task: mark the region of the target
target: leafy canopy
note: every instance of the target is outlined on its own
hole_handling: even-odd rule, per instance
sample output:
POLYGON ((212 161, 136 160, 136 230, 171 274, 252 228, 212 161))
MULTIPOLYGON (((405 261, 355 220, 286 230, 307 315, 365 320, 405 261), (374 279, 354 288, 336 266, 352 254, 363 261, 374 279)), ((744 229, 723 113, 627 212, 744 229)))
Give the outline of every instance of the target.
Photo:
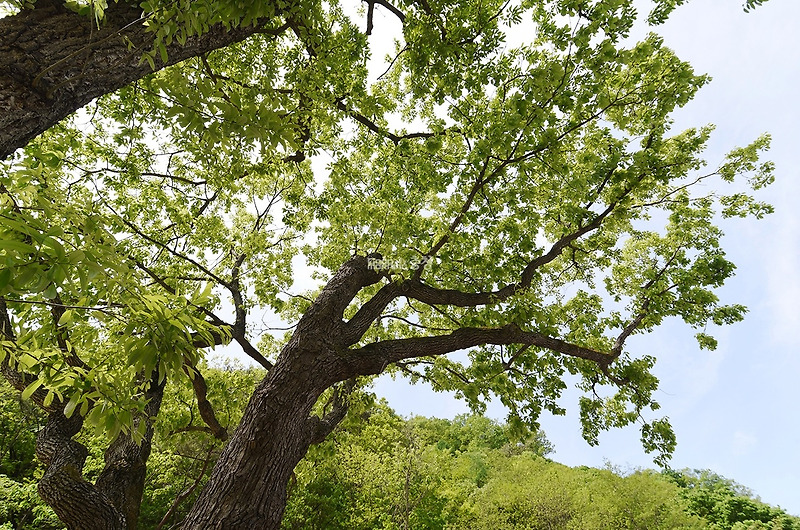
MULTIPOLYGON (((165 69, 96 102, 31 143, 0 167, 0 293, 12 319, 0 351, 3 362, 31 378, 24 395, 84 416, 111 435, 132 430, 151 372, 167 378, 190 376, 206 349, 233 340, 265 367, 275 360, 282 338, 265 332, 264 320, 294 322, 309 305, 308 282, 295 271, 302 256, 322 280, 354 254, 380 253, 383 283, 415 280, 429 290, 392 301, 356 346, 392 339, 446 334, 456 329, 516 329, 542 339, 535 345, 480 346, 458 356, 418 357, 385 366, 386 370, 430 382, 436 390, 454 390, 478 411, 494 396, 510 409, 509 423, 517 429, 535 428, 541 412, 565 413, 558 401, 568 373, 578 378, 585 439, 597 444, 599 431, 641 421, 644 446, 664 463, 675 443, 667 420, 643 421, 643 410, 659 408, 651 396, 659 383, 650 371, 656 359, 625 351, 624 340, 676 316, 697 329, 700 347, 716 346, 706 327, 740 321, 746 308, 722 303, 714 292, 735 271, 720 245, 719 217, 761 217, 771 210, 749 194, 772 181, 772 165, 758 160, 770 141, 766 136, 733 151, 716 169, 707 169, 702 154, 713 127, 672 131, 670 115, 708 82, 653 34, 634 45, 625 40, 637 16, 631 0, 401 1, 381 20, 370 3, 366 24, 348 3, 308 1, 280 8, 266 3, 144 3, 156 41, 151 54, 164 53, 164 43, 188 38, 220 20, 235 25, 269 19, 263 30, 247 41, 165 69), (379 70, 370 64, 377 36, 397 29, 396 46, 379 70)), ((365 288, 345 316, 350 317, 382 287, 365 288)), ((100 24, 104 3, 92 2, 100 24)))

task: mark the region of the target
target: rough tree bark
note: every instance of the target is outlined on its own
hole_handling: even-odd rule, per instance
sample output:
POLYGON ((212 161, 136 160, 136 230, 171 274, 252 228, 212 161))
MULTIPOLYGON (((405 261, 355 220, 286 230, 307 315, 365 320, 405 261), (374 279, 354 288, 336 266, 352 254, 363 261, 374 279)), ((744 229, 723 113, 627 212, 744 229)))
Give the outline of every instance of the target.
MULTIPOLYGON (((0 18, 0 161, 34 138, 95 98, 119 89, 152 72, 149 64, 141 61, 142 53, 152 47, 153 38, 142 23, 142 11, 137 2, 126 1, 110 2, 105 19, 98 29, 92 17, 81 16, 67 9, 62 0, 37 0, 34 9, 24 9, 16 15, 0 18)), ((168 60, 165 64, 157 58, 155 64, 156 70, 240 41, 255 33, 264 31, 269 20, 260 25, 226 29, 221 25, 212 26, 206 34, 189 38, 183 47, 175 42, 167 46, 168 60)))
POLYGON ((380 275, 367 267, 367 257, 357 256, 344 264, 323 290, 301 319, 292 337, 282 351, 276 364, 256 389, 237 428, 215 466, 210 479, 182 526, 188 529, 228 529, 279 528, 285 506, 287 485, 292 472, 312 444, 325 438, 343 418, 346 408, 340 396, 336 395, 331 411, 321 418, 311 414, 313 406, 324 391, 337 383, 357 375, 348 361, 343 320, 344 310, 362 288, 380 281, 380 275))
POLYGON ((88 451, 83 445, 71 438, 80 431, 84 419, 77 413, 68 419, 61 411, 52 412, 45 426, 37 437, 37 457, 48 466, 38 485, 38 491, 43 500, 54 509, 59 518, 71 529, 94 530, 136 530, 146 474, 146 462, 150 454, 153 431, 150 419, 156 416, 160 408, 164 389, 164 382, 158 383, 158 377, 154 376, 145 398, 149 400, 145 410, 146 417, 138 420, 148 422, 146 433, 142 444, 136 444, 129 435, 120 434, 105 452, 105 466, 94 485, 82 478, 82 470, 88 451))

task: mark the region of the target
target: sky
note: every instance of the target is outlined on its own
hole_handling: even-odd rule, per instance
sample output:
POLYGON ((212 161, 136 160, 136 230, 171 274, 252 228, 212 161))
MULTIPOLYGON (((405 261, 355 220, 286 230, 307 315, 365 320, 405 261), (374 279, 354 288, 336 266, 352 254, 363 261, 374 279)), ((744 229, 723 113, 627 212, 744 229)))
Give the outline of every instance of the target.
MULTIPOLYGON (((744 322, 712 331, 719 341, 717 351, 700 350, 694 338, 695 330, 672 320, 651 334, 632 337, 626 345, 631 354, 653 354, 658 360, 655 371, 661 382, 657 397, 662 407, 659 413, 670 418, 679 440, 671 468, 710 469, 751 489, 765 501, 800 517, 800 412, 797 405, 800 394, 800 215, 800 130, 800 2, 796 0, 772 0, 748 14, 742 11, 743 0, 693 0, 678 9, 663 27, 637 29, 639 38, 649 30, 660 34, 681 59, 691 62, 697 73, 707 73, 714 79, 686 106, 675 114, 675 130, 712 123, 717 126, 705 158, 713 169, 732 147, 747 145, 765 131, 774 137, 768 158, 776 163, 776 182, 757 196, 775 205, 775 213, 761 221, 739 219, 723 223, 723 244, 738 272, 719 293, 723 302, 746 304, 750 310, 744 322)), ((560 403, 568 410, 565 417, 542 416, 541 426, 556 449, 551 458, 567 465, 603 466, 609 463, 624 470, 654 466, 651 457, 643 452, 636 426, 603 434, 598 447, 590 447, 580 436, 576 393, 566 392, 560 403)), ((450 417, 468 411, 465 405, 449 395, 434 392, 428 387, 382 376, 374 388, 399 414, 450 417)), ((506 414, 500 405, 489 404, 487 414, 501 421, 506 414)), ((649 2, 641 2, 643 13, 649 2)))

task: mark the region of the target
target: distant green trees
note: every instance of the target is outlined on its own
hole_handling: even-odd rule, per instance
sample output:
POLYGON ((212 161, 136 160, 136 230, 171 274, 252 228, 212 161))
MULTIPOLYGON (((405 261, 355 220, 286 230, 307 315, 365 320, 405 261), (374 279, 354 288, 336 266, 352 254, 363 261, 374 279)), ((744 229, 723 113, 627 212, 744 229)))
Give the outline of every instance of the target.
POLYGON ((540 530, 560 529, 605 530, 611 528, 640 529, 708 528, 701 518, 688 512, 678 486, 666 477, 650 470, 623 476, 608 469, 570 468, 546 459, 552 447, 543 435, 537 434, 521 442, 513 442, 507 427, 480 416, 459 416, 454 421, 424 418, 400 419, 384 405, 377 404, 368 420, 345 428, 313 452, 298 467, 282 527, 288 530, 345 528, 360 529, 447 529, 506 530, 517 529, 540 530))
POLYGON ((298 467, 283 525, 287 529, 315 529, 344 528, 360 529, 389 528, 446 528, 459 521, 464 503, 488 481, 493 469, 505 458, 518 454, 541 455, 553 450, 544 436, 537 433, 518 443, 512 441, 508 428, 484 417, 462 415, 451 421, 419 417, 403 420, 384 404, 375 404, 366 417, 352 421, 323 444, 314 448, 298 467))
MULTIPOLYGON (((387 529, 564 530, 604 530, 615 529, 800 530, 800 519, 759 501, 747 488, 709 471, 637 471, 627 474, 614 469, 570 468, 547 459, 553 448, 541 431, 519 440, 508 426, 477 415, 461 415, 452 420, 418 417, 404 419, 368 395, 362 395, 338 430, 322 444, 314 446, 295 471, 283 524, 285 530, 387 529)), ((142 529, 168 528, 182 520, 206 480, 223 444, 202 422, 190 387, 171 384, 156 429, 139 524, 142 529)), ((21 399, 5 382, 0 383, 0 530, 61 530, 63 526, 37 495, 35 485, 43 470, 34 458, 35 435, 45 420, 39 409, 21 399)), ((263 374, 259 369, 244 370, 235 366, 204 370, 209 396, 219 403, 218 420, 228 430, 237 424, 252 389, 263 374)), ((90 480, 103 469, 103 436, 88 436, 81 441, 91 450, 86 467, 90 480)))
POLYGON ((686 499, 688 512, 697 515, 710 523, 711 528, 729 530, 791 530, 800 529, 800 518, 789 516, 782 510, 763 503, 747 488, 708 470, 696 471, 666 471, 665 475, 681 488, 682 496, 686 499))

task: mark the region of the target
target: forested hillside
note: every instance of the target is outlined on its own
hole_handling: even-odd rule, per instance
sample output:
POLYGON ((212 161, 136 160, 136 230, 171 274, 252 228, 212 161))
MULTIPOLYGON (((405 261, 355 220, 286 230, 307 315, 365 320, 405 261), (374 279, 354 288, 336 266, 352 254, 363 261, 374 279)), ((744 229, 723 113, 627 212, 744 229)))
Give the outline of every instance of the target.
MULTIPOLYGON (((403 419, 383 403, 376 403, 366 394, 328 441, 314 447, 296 470, 282 527, 289 529, 530 529, 682 529, 779 530, 800 529, 800 519, 762 502, 743 486, 709 471, 668 471, 571 468, 548 459, 554 450, 542 432, 517 440, 509 427, 482 416, 459 416, 452 420, 418 417, 403 419)), ((139 526, 143 529, 170 528, 180 522, 206 479, 223 444, 201 426, 192 405, 191 387, 168 386, 169 406, 158 418, 139 526)), ((38 497, 35 486, 44 469, 35 459, 35 435, 44 422, 43 414, 2 381, 0 385, 0 529, 39 530, 64 528, 52 512, 38 497)), ((251 390, 264 373, 259 370, 230 367, 206 370, 209 395, 225 405, 219 410, 219 420, 230 428, 238 422, 251 390)), ((82 439, 91 452, 87 465, 90 478, 103 468, 104 433, 82 439)))

